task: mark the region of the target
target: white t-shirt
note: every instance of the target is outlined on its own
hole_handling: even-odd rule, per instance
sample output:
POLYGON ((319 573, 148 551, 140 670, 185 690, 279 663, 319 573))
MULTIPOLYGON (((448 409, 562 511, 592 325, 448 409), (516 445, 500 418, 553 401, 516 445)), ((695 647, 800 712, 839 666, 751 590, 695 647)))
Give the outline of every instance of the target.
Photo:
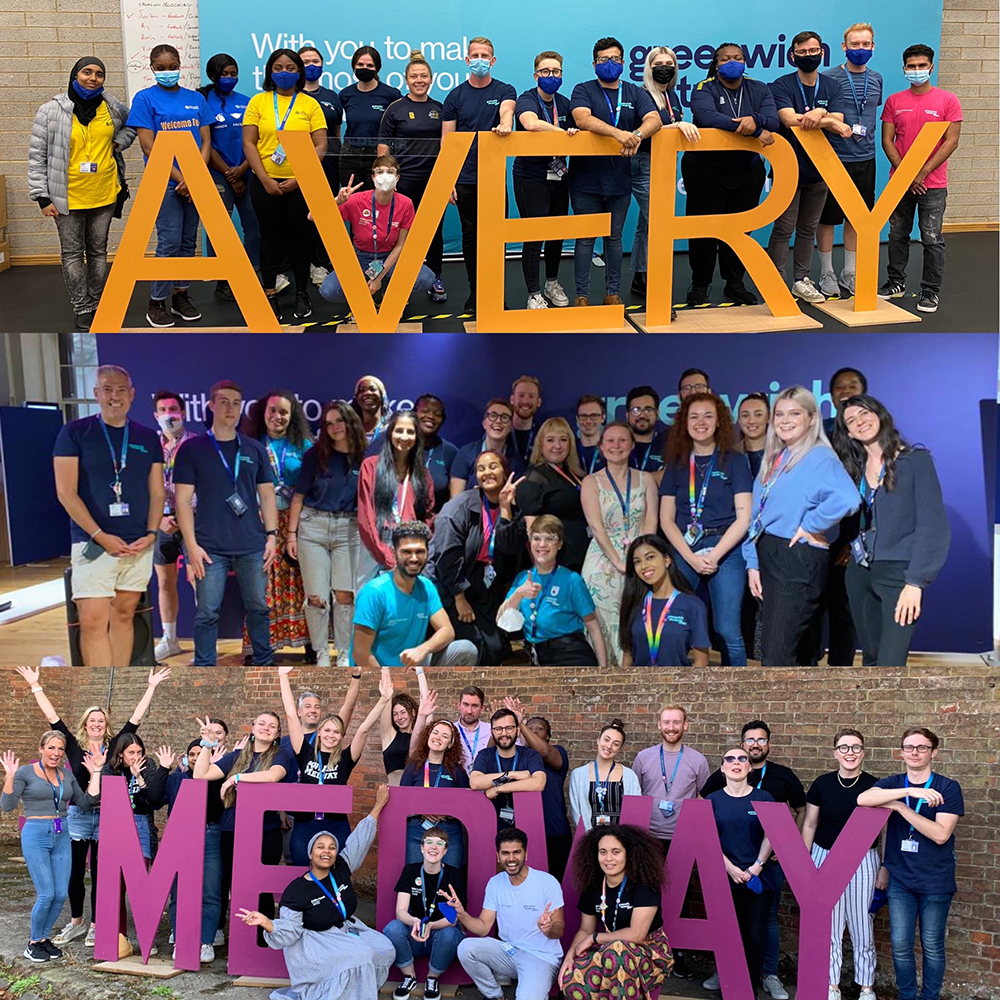
POLYGON ((561 884, 549 873, 528 867, 527 879, 515 887, 505 871, 490 879, 486 887, 483 908, 496 912, 500 939, 551 964, 560 965, 563 954, 559 940, 547 938, 538 928, 537 923, 548 903, 552 913, 564 905, 561 884))

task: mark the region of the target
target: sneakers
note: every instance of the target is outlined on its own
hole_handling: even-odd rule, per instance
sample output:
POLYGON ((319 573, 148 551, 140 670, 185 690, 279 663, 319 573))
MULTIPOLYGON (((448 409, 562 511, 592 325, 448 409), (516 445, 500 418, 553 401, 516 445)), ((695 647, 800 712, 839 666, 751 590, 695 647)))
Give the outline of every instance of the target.
POLYGON ((216 283, 214 293, 215 297, 224 301, 235 302, 235 296, 231 289, 228 281, 221 280, 216 283))
POLYGON ((876 1000, 876 996, 873 989, 870 987, 863 987, 859 994, 859 1000, 876 1000))
POLYGON ((542 294, 556 307, 567 307, 569 304, 569 299, 560 283, 554 279, 546 280, 542 294))
POLYGON ((317 286, 321 286, 330 273, 329 270, 323 267, 314 265, 310 265, 309 273, 311 282, 317 286))
POLYGON ((686 300, 689 306, 693 307, 704 306, 709 303, 709 295, 711 286, 696 286, 692 285, 687 292, 686 300))
POLYGON ((279 323, 283 322, 283 317, 277 291, 273 296, 268 296, 268 302, 271 307, 274 314, 279 323))
POLYGON ((190 301, 187 291, 179 291, 175 290, 173 294, 171 312, 185 321, 190 322, 196 321, 201 319, 202 315, 190 301))
POLYGON ((298 321, 303 320, 312 315, 311 303, 308 292, 304 291, 296 291, 293 318, 298 321))
POLYGON ((86 331, 90 330, 93 322, 94 314, 93 312, 75 313, 75 325, 77 330, 86 331))
POLYGON ((731 284, 727 283, 724 288, 724 298, 738 304, 743 305, 752 306, 758 304, 758 300, 756 296, 747 289, 742 283, 736 284, 731 284))
POLYGON ((48 955, 51 960, 59 960, 63 958, 63 954, 62 950, 55 946, 53 942, 49 939, 46 939, 38 943, 48 955))
MULTIPOLYGON (((171 932, 168 938, 168 945, 175 945, 175 936, 174 932, 171 932)), ((174 957, 176 957, 174 953, 174 957)))
POLYGON ((645 298, 647 294, 647 277, 646 272, 634 272, 631 284, 631 293, 638 297, 645 298))
POLYGON ((883 299, 902 298, 905 292, 905 286, 898 282, 889 279, 879 288, 877 293, 878 297, 883 299))
POLYGON ((602 268, 606 266, 606 263, 603 257, 603 255, 596 252, 593 253, 592 261, 593 265, 602 268))
POLYGON ((693 977, 693 972, 680 953, 675 952, 675 959, 674 964, 671 970, 671 975, 676 978, 687 979, 693 977))
POLYGON ((216 956, 214 946, 210 944, 202 944, 200 948, 200 964, 209 964, 214 962, 216 956))
POLYGON ((149 325, 155 328, 166 328, 175 326, 173 318, 167 310, 165 300, 149 299, 147 307, 146 319, 149 325))
POLYGON ((718 972, 716 972, 703 982, 702 986, 705 990, 714 991, 720 991, 721 989, 718 972))
POLYGON ((439 1000, 441 994, 437 978, 428 976, 425 983, 424 994, 424 1000, 439 1000))
POLYGON ((463 312, 475 315, 476 313, 476 296, 473 292, 467 299, 463 308, 463 312))
POLYGON ((842 288, 847 290, 852 297, 855 293, 855 272, 845 269, 841 270, 839 283, 842 288))
POLYGON ((279 273, 276 278, 275 290, 278 295, 290 286, 290 281, 286 275, 279 273))
POLYGON ((548 308, 548 303, 541 293, 533 293, 528 296, 527 303, 527 307, 529 310, 536 309, 544 309, 548 308))
POLYGON ((95 925, 91 923, 87 931, 85 941, 85 947, 93 948, 95 944, 95 925))
MULTIPOLYGON (((841 992, 839 988, 831 985, 828 991, 828 1000, 841 1000, 841 992)), ((870 1000, 873 1000, 874 995, 872 993, 870 1000)), ((864 995, 862 992, 862 998, 864 995)))
POLYGON ((437 277, 434 281, 432 286, 427 293, 432 302, 437 303, 443 303, 447 301, 447 294, 441 278, 437 277))
POLYGON ((937 311, 939 303, 938 294, 927 291, 921 291, 917 305, 917 310, 926 313, 933 313, 937 311))
MULTIPOLYGON (((182 652, 182 648, 177 641, 163 637, 157 644, 154 650, 154 657, 157 662, 163 661, 182 652)), ((171 945, 173 942, 173 935, 171 935, 171 945)))
POLYGON ((62 929, 53 940, 55 944, 62 945, 85 936, 88 932, 88 926, 87 922, 76 925, 69 921, 62 929))
POLYGON ((406 975, 403 979, 399 986, 393 992, 393 1000, 409 1000, 412 992, 417 985, 417 979, 413 976, 406 975))
POLYGON ((815 286, 811 280, 807 277, 794 282, 791 288, 792 295, 805 301, 810 302, 822 302, 826 301, 826 296, 815 286))
POLYGON ((620 295, 616 293, 611 295, 606 295, 603 300, 603 305, 624 305, 623 301, 620 295))
POLYGON ((789 995, 777 975, 764 975, 762 986, 765 992, 769 994, 774 1000, 788 1000, 789 995))
POLYGON ((22 954, 33 963, 44 963, 50 961, 50 955, 40 942, 29 943, 22 954))
POLYGON ((218 929, 215 934, 213 942, 213 946, 217 947, 225 945, 225 934, 222 929, 218 929))
POLYGON ((840 289, 836 274, 833 270, 821 272, 820 279, 819 288, 822 293, 829 297, 839 297, 840 289))
POLYGON ((575 296, 574 303, 573 302, 574 307, 587 307, 590 305, 589 301, 589 297, 585 296, 575 296))

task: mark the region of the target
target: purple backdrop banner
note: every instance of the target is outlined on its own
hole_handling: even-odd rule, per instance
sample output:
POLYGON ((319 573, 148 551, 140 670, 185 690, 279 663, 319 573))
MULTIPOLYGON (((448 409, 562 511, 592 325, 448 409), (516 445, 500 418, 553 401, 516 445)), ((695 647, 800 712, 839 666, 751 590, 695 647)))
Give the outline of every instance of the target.
POLYGON ((460 446, 480 435, 481 406, 491 395, 507 396, 513 378, 530 371, 543 382, 543 414, 573 417, 578 396, 589 392, 607 399, 610 418, 624 418, 624 397, 632 384, 651 383, 662 394, 661 418, 668 423, 678 406, 677 379, 686 366, 702 367, 710 373, 713 387, 733 408, 751 391, 775 392, 799 382, 820 396, 824 417, 833 413, 826 389, 830 373, 845 364, 860 367, 868 377, 870 392, 887 405, 905 437, 933 451, 953 532, 950 558, 926 598, 913 649, 983 653, 991 648, 991 545, 995 499, 993 429, 983 417, 996 393, 998 337, 992 334, 805 333, 754 335, 500 335, 478 337, 462 334, 382 335, 337 335, 317 332, 301 336, 174 333, 155 339, 153 334, 111 334, 98 336, 100 362, 120 364, 131 372, 137 393, 133 416, 152 425, 150 399, 157 389, 170 388, 185 397, 189 427, 199 431, 210 384, 226 377, 241 383, 248 401, 279 386, 297 392, 314 424, 326 398, 351 396, 356 378, 370 372, 383 378, 394 407, 409 407, 422 392, 434 392, 445 401, 449 413, 442 434, 460 446))

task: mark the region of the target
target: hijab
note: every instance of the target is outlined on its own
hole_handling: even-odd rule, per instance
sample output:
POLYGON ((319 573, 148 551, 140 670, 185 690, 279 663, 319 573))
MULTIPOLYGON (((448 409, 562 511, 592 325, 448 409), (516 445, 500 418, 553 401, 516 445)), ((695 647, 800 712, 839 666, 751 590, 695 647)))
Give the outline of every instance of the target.
POLYGON ((73 85, 80 70, 86 66, 91 65, 99 66, 106 74, 105 65, 100 59, 92 56, 80 58, 75 64, 70 75, 67 92, 73 106, 75 115, 82 125, 86 126, 93 120, 103 100, 103 96, 89 100, 79 97, 73 85))

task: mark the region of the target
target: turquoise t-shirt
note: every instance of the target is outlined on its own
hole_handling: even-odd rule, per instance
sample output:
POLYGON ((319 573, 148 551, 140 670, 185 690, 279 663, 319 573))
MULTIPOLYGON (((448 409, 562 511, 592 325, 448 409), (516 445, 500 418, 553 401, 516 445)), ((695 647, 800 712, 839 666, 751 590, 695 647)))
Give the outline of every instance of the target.
POLYGON ((517 607, 524 618, 524 633, 527 640, 532 643, 547 641, 561 636, 572 635, 584 630, 583 617, 595 613, 595 606, 591 595, 581 576, 567 567, 558 566, 551 574, 540 574, 534 569, 522 572, 517 576, 507 596, 508 600, 517 588, 527 581, 529 573, 534 582, 542 584, 542 590, 534 602, 522 600, 517 607))
MULTIPOLYGON (((412 648, 425 641, 432 616, 443 608, 434 584, 424 576, 417 577, 411 594, 404 593, 395 584, 394 573, 385 573, 364 585, 355 597, 354 624, 371 629, 376 633, 371 650, 377 662, 383 666, 401 666, 400 654, 403 650, 412 648)), ((357 665, 354 656, 352 635, 351 665, 357 665)))

